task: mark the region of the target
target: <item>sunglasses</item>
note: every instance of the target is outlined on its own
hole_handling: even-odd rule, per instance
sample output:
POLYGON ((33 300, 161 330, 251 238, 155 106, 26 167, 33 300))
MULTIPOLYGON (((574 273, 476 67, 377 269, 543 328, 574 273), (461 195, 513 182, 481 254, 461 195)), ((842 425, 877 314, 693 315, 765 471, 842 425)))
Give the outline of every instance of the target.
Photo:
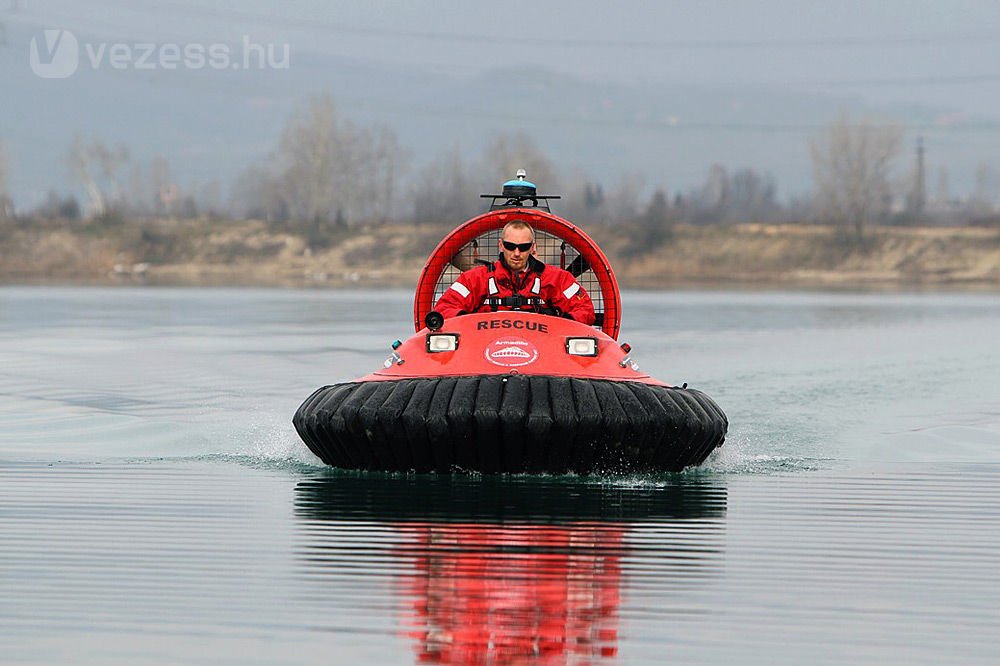
POLYGON ((502 243, 505 249, 509 251, 513 251, 516 249, 522 252, 528 252, 534 244, 534 241, 519 244, 504 240, 503 239, 502 243))

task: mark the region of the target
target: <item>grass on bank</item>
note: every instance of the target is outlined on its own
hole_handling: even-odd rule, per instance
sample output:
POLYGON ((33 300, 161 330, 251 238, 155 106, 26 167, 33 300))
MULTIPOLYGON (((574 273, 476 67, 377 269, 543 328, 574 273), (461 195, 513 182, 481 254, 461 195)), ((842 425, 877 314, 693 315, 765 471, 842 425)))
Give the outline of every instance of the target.
MULTIPOLYGON (((32 282, 314 286, 347 284, 412 287, 429 253, 453 226, 438 224, 392 224, 325 228, 268 224, 260 220, 184 219, 130 219, 108 216, 94 220, 23 220, 0 222, 0 281, 7 283, 32 282)), ((1000 229, 993 227, 877 227, 861 243, 831 227, 800 224, 742 224, 721 226, 674 225, 661 231, 623 226, 594 226, 586 229, 607 254, 623 287, 664 287, 695 284, 780 286, 921 285, 1000 287, 1000 229)))

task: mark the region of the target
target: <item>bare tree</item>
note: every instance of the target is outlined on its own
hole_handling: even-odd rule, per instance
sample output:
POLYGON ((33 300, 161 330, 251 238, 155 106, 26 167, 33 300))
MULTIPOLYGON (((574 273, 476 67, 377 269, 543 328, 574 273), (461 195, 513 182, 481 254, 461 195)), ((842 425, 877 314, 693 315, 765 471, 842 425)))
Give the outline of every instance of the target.
POLYGON ((279 224, 288 221, 288 205, 282 192, 280 177, 271 170, 265 167, 254 165, 243 171, 236 179, 230 189, 229 209, 237 216, 263 220, 271 224, 279 224))
POLYGON ((723 165, 716 163, 710 166, 702 185, 690 191, 687 197, 687 213, 691 222, 698 224, 711 224, 723 221, 730 203, 730 177, 728 171, 723 165))
POLYGON ((47 194, 46 199, 31 212, 32 216, 36 218, 40 217, 47 220, 75 220, 80 218, 81 213, 79 203, 71 193, 61 197, 57 192, 50 190, 47 194))
POLYGON ((730 178, 726 217, 726 221, 732 222, 759 221, 774 221, 779 217, 780 207, 776 200, 776 187, 772 178, 767 174, 762 175, 750 168, 736 171, 730 178))
POLYGON ((903 131, 896 123, 878 123, 866 119, 854 123, 844 111, 838 118, 810 143, 810 148, 816 187, 815 198, 815 211, 818 219, 852 230, 855 241, 862 241, 867 227, 887 215, 891 204, 890 175, 893 161, 900 152, 903 131))
POLYGON ((7 189, 7 161, 6 154, 3 142, 0 140, 0 221, 8 219, 13 216, 13 205, 7 189))
POLYGON ((646 186, 643 178, 636 174, 623 174, 615 187, 605 198, 605 206, 609 222, 616 223, 634 219, 640 214, 640 197, 646 186))
POLYGON ((328 95, 311 101, 305 109, 297 113, 286 127, 278 151, 278 156, 282 170, 282 184, 292 215, 313 223, 329 219, 342 185, 338 181, 342 174, 342 167, 351 161, 345 135, 349 133, 349 129, 338 126, 338 121, 332 101, 328 95))
POLYGON ((483 204, 473 183, 468 163, 463 159, 460 146, 457 144, 448 151, 433 160, 421 169, 411 187, 410 201, 412 202, 413 217, 415 224, 447 222, 454 226, 482 209, 483 204))
POLYGON ((150 204, 156 214, 170 214, 172 205, 178 197, 177 187, 172 177, 169 162, 163 156, 156 156, 150 163, 148 179, 148 189, 145 203, 150 204))
POLYGON ((585 185, 584 194, 584 205, 587 210, 592 212, 600 209, 604 204, 605 199, 603 186, 600 182, 592 183, 588 181, 585 185))
POLYGON ((7 194, 7 162, 6 153, 3 141, 0 139, 0 196, 7 194))
POLYGON ((355 182, 357 202, 351 209, 363 218, 371 221, 384 222, 391 216, 398 181, 405 162, 404 150, 400 147, 396 136, 387 126, 379 125, 369 130, 357 131, 354 138, 356 158, 356 171, 352 174, 355 182))
POLYGON ((944 166, 940 166, 937 171, 937 180, 935 188, 935 192, 934 201, 939 208, 943 208, 949 204, 951 198, 950 191, 950 186, 948 169, 944 166))
POLYGON ((291 215, 315 226, 329 221, 380 220, 389 215, 403 158, 403 153, 393 132, 384 125, 367 130, 339 117, 331 98, 325 95, 311 101, 293 117, 284 132, 277 154, 282 196, 291 215))
POLYGON ((211 218, 218 218, 223 217, 225 213, 222 202, 222 187, 218 180, 214 180, 199 185, 193 195, 198 208, 203 214, 211 218))
POLYGON ((994 208, 997 190, 1000 179, 991 167, 983 162, 977 165, 975 173, 975 183, 970 205, 973 214, 980 215, 991 213, 994 208))
POLYGON ((608 222, 607 198, 603 183, 589 179, 584 174, 573 174, 568 182, 564 177, 561 191, 554 193, 562 195, 562 201, 554 202, 559 212, 563 213, 569 218, 584 224, 602 224, 608 222))
POLYGON ((86 189, 90 200, 90 213, 95 216, 101 216, 122 202, 122 193, 119 170, 129 161, 129 153, 126 147, 121 144, 114 148, 109 147, 99 140, 95 140, 88 145, 78 134, 74 139, 69 156, 69 164, 74 174, 86 189))
POLYGON ((655 248, 672 239, 674 232, 673 228, 674 222, 667 194, 664 189, 659 188, 654 191, 645 210, 635 221, 631 245, 632 254, 638 254, 655 248))
POLYGON ((728 206, 730 195, 730 181, 728 172, 725 166, 717 163, 710 166, 702 191, 703 202, 706 207, 718 213, 724 210, 728 206))
POLYGON ((288 204, 283 193, 279 175, 267 168, 258 166, 251 166, 240 175, 233 185, 230 205, 237 215, 252 218, 261 219, 271 224, 281 224, 287 222, 289 218, 288 204))

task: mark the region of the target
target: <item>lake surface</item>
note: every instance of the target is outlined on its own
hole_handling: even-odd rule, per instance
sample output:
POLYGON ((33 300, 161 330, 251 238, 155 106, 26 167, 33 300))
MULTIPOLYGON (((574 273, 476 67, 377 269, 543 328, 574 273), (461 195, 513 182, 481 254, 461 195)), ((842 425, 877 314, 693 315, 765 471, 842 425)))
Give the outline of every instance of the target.
POLYGON ((731 418, 729 441, 698 471, 619 478, 364 475, 326 469, 301 444, 289 421, 299 403, 320 385, 351 379, 379 368, 393 340, 409 334, 412 306, 409 292, 5 288, 0 289, 0 664, 339 664, 822 663, 995 664, 1000 654, 1000 297, 993 295, 682 292, 625 292, 623 333, 644 371, 671 383, 685 382, 712 395, 731 418))

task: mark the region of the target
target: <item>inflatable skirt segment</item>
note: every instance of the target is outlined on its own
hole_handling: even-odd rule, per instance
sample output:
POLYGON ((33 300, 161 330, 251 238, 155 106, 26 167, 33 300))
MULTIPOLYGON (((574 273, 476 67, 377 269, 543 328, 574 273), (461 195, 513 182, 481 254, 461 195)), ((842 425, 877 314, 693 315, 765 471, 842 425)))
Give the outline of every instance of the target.
POLYGON ((711 398, 698 390, 634 382, 523 375, 487 375, 348 382, 319 388, 299 407, 292 422, 309 449, 329 465, 344 469, 431 472, 474 471, 489 473, 605 473, 675 471, 699 464, 724 441, 728 425, 727 417, 711 398))

